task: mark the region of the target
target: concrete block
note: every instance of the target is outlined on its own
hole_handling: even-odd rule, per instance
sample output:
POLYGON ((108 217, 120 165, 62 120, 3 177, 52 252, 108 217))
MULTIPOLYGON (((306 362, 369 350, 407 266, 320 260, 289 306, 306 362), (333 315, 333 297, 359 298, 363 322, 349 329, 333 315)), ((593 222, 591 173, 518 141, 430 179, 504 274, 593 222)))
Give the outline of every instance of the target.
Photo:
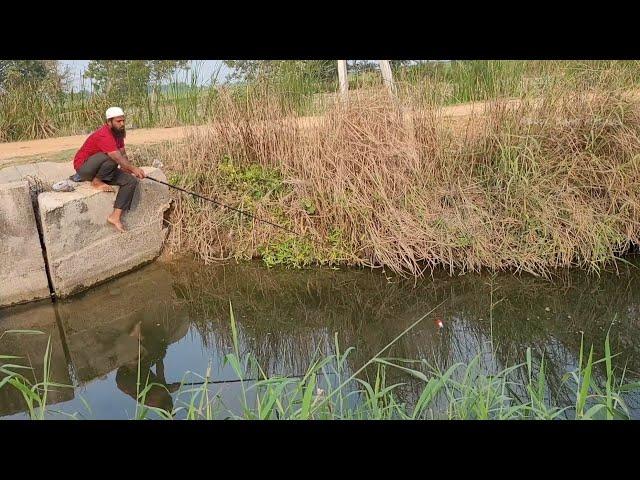
MULTIPOLYGON (((164 213, 171 204, 167 186, 145 179, 138 184, 131 209, 123 215, 123 223, 128 230, 125 234, 119 232, 105 220, 112 211, 116 193, 96 191, 87 181, 79 184, 74 192, 45 192, 38 196, 39 212, 52 282, 57 296, 66 297, 126 272, 153 260, 159 255, 167 233, 164 223, 164 213)), ((161 170, 151 167, 142 167, 148 176, 167 181, 161 170)))
POLYGON ((16 182, 21 180, 21 174, 15 166, 13 167, 7 167, 0 170, 0 184, 16 182))
POLYGON ((47 183, 52 184, 62 180, 65 180, 76 173, 74 168, 72 162, 65 163, 55 162, 40 162, 42 163, 31 164, 34 165, 33 173, 29 173, 29 174, 37 177, 47 183))
POLYGON ((0 183, 8 183, 27 179, 27 177, 36 177, 45 183, 52 184, 66 179, 75 173, 72 162, 59 163, 61 162, 41 162, 12 166, 0 170, 0 183))
POLYGON ((0 184, 0 307, 46 298, 50 295, 46 274, 45 266, 27 181, 16 182, 0 184))

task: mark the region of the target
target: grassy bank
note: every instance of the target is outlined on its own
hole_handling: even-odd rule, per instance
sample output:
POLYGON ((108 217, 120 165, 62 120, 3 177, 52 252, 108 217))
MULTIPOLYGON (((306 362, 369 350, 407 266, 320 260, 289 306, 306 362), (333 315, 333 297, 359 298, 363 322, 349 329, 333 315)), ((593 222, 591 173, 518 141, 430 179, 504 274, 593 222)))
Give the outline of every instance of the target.
MULTIPOLYGON (((358 368, 349 368, 347 360, 353 349, 342 350, 336 339, 332 353, 326 354, 319 353, 299 377, 268 375, 251 353, 240 353, 238 329, 231 309, 232 350, 224 356, 224 365, 229 365, 237 377, 233 382, 238 386, 238 407, 230 408, 222 402, 220 392, 229 385, 221 384, 209 372, 204 376, 186 373, 171 401, 167 386, 150 383, 138 371, 135 419, 157 418, 208 419, 537 419, 629 419, 632 415, 626 399, 640 388, 640 383, 628 381, 625 369, 614 368, 608 335, 604 347, 605 355, 599 359, 594 358, 593 349, 581 346, 577 365, 567 371, 560 386, 566 395, 553 395, 547 382, 544 357, 536 358, 528 349, 523 363, 505 366, 486 364, 479 353, 466 363, 458 363, 441 368, 422 359, 411 360, 385 357, 391 347, 427 317, 431 311, 413 323, 358 368), (409 398, 402 391, 409 383, 420 384, 416 395, 409 398), (566 404, 554 404, 554 398, 568 398, 566 404), (162 407, 170 399, 171 409, 162 407)), ((51 418, 54 412, 47 404, 48 395, 57 389, 73 387, 50 382, 48 371, 50 350, 47 346, 42 381, 30 380, 29 368, 10 363, 15 357, 2 357, 0 388, 15 388, 22 394, 26 411, 31 419, 51 418)), ((71 418, 85 418, 77 412, 56 412, 71 418)), ((4 334, 26 333, 9 331, 4 334)))
POLYGON ((605 86, 607 72, 600 79, 578 89, 574 83, 559 83, 544 90, 541 96, 523 96, 516 102, 504 100, 489 102, 485 110, 451 118, 443 116, 443 108, 426 96, 421 86, 404 92, 411 102, 400 112, 382 89, 351 96, 347 105, 335 104, 309 129, 293 109, 268 90, 256 90, 251 98, 239 103, 232 95, 221 95, 215 120, 179 144, 141 149, 137 157, 142 164, 161 157, 171 181, 301 233, 298 237, 240 215, 185 196, 176 196, 171 244, 175 250, 194 252, 207 262, 219 259, 262 257, 268 265, 338 264, 383 267, 402 274, 419 276, 436 267, 444 267, 452 273, 483 269, 524 271, 547 276, 557 267, 578 267, 596 271, 616 260, 639 241, 640 119, 637 99, 627 91, 605 86))

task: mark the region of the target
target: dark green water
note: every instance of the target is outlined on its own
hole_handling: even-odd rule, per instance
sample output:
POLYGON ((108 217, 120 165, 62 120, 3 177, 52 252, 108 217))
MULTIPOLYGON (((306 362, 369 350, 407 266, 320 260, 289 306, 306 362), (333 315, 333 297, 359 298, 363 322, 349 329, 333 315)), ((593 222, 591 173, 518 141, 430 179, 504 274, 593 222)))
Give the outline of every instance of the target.
MULTIPOLYGON (((48 302, 0 310, 0 333, 12 329, 37 329, 50 335, 52 345, 51 380, 75 387, 51 393, 48 408, 70 414, 77 412, 88 418, 130 418, 134 417, 138 355, 138 332, 142 333, 143 374, 150 372, 152 381, 175 385, 188 372, 205 373, 209 364, 215 381, 236 379, 230 367, 221 367, 223 355, 232 349, 228 304, 232 303, 240 334, 241 350, 252 352, 270 374, 303 374, 317 349, 330 352, 336 331, 341 347, 356 347, 348 362, 354 371, 410 324, 441 303, 431 315, 394 346, 388 356, 417 359, 422 357, 444 365, 469 360, 480 351, 487 370, 523 361, 527 346, 539 355, 544 351, 552 392, 560 385, 562 375, 577 364, 582 335, 586 344, 594 344, 596 355, 602 355, 606 333, 609 327, 616 365, 634 374, 640 371, 640 269, 625 266, 596 278, 580 271, 560 272, 552 282, 525 275, 469 275, 454 277, 441 273, 418 282, 387 278, 381 271, 316 269, 299 271, 268 269, 257 263, 207 266, 186 259, 174 264, 155 263, 54 306, 48 302), (443 329, 435 325, 435 319, 442 319, 443 329), (496 354, 489 345, 492 337, 496 354)), ((0 341, 0 353, 23 356, 22 364, 33 366, 36 377, 41 379, 48 335, 5 334, 0 341)), ((25 418, 26 407, 19 392, 6 386, 0 389, 0 417, 25 418)), ((230 406, 237 402, 238 386, 231 383, 224 387, 221 395, 230 406)), ((175 398, 159 393, 153 402, 166 408, 175 403, 175 398)), ((628 398, 634 417, 640 418, 639 399, 628 398)), ((410 384, 402 390, 408 401, 419 391, 410 384)), ((65 418, 61 412, 52 417, 65 418)))

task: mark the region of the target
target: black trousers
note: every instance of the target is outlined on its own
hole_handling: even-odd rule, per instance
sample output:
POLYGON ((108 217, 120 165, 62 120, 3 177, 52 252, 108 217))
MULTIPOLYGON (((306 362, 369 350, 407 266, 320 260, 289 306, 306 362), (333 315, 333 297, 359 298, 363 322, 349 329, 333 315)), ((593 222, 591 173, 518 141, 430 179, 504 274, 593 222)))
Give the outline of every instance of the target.
POLYGON ((80 175, 82 181, 91 181, 96 177, 105 183, 111 185, 117 185, 120 187, 118 191, 114 205, 114 208, 125 210, 129 210, 137 186, 139 182, 138 178, 119 169, 118 164, 105 153, 97 153, 88 158, 76 172, 80 175))

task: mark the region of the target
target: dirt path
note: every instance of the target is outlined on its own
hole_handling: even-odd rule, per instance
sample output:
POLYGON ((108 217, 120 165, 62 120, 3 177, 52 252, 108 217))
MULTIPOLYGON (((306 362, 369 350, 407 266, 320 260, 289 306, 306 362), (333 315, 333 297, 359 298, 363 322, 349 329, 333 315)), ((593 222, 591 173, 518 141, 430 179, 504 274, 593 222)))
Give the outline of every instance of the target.
MULTIPOLYGON (((70 150, 77 150, 89 135, 78 135, 45 139, 5 143, 0 143, 0 166, 18 157, 23 157, 52 154, 63 151, 70 150)), ((126 145, 138 145, 154 143, 182 138, 188 130, 197 127, 174 127, 170 128, 155 128, 127 130, 126 145)))
MULTIPOLYGON (((71 150, 77 150, 87 138, 86 134, 45 139, 5 143, 0 143, 0 167, 7 165, 22 157, 30 157, 46 155, 53 155, 60 152, 67 151, 72 156, 71 150)), ((199 127, 173 127, 169 128, 150 128, 127 130, 126 145, 137 145, 157 143, 169 140, 175 140, 184 137, 189 130, 197 129, 199 127)), ((482 111, 485 102, 474 103, 450 106, 443 109, 445 115, 453 117, 467 116, 476 111, 482 111)), ((308 126, 313 124, 314 117, 300 119, 304 125, 308 126)))
MULTIPOLYGON (((59 152, 64 152, 64 158, 69 157, 69 161, 75 152, 82 144, 86 138, 87 134, 46 139, 6 143, 0 143, 0 168, 13 163, 20 163, 31 160, 24 157, 33 157, 45 155, 53 155, 55 160, 62 160, 59 152)), ((185 127, 149 128, 127 130, 126 145, 139 145, 156 143, 183 138, 191 130, 195 130, 199 126, 189 126, 185 127)), ((490 101, 485 101, 448 106, 442 108, 442 114, 457 121, 474 114, 482 114, 490 101)), ((303 117, 299 119, 302 127, 308 128, 313 126, 318 117, 303 117)), ((640 90, 631 90, 624 93, 634 100, 640 100, 640 90)), ((520 101, 512 99, 507 102, 512 106, 516 106, 520 101)), ((44 158, 34 158, 34 162, 44 158)))

